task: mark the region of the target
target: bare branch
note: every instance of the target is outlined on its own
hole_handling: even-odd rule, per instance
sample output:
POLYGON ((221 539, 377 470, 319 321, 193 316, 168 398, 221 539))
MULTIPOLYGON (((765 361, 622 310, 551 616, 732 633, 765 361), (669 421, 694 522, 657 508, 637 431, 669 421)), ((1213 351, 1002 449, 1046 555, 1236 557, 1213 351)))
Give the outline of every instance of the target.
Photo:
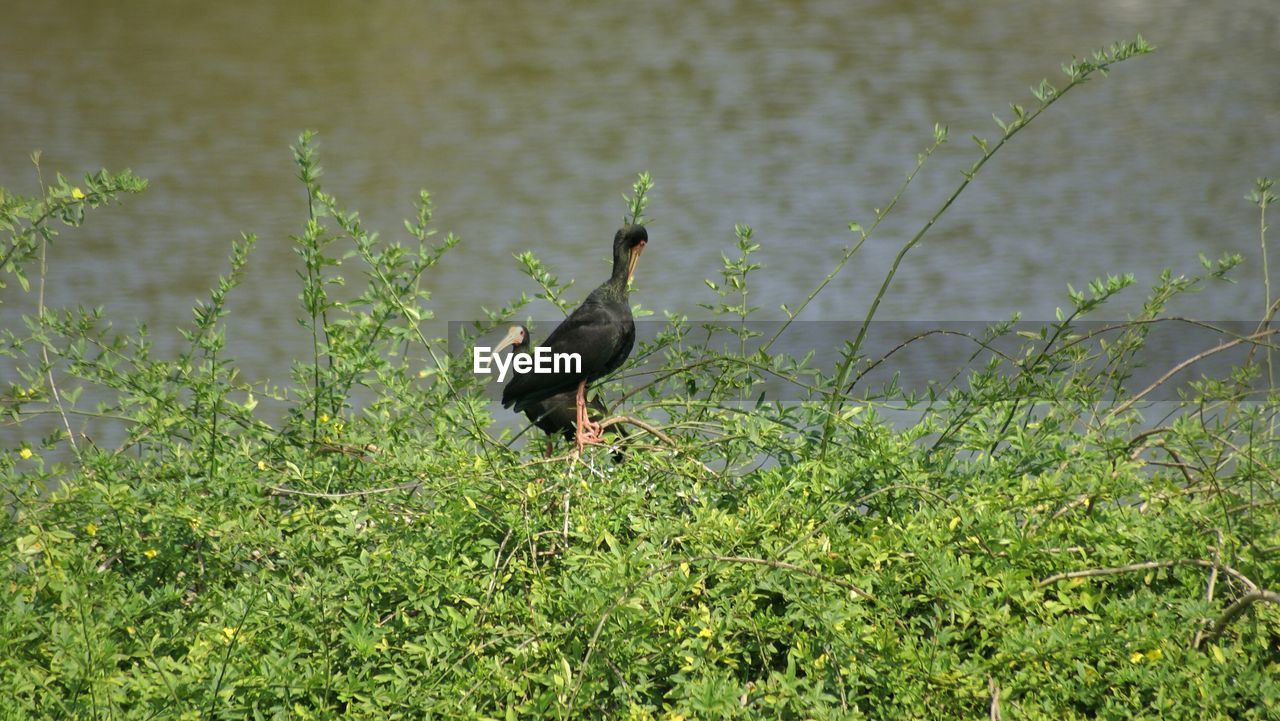
POLYGON ((616 416, 600 422, 601 431, 613 425, 622 424, 628 424, 639 428, 654 436, 665 443, 674 447, 676 446, 675 442, 667 435, 650 424, 628 416, 616 416))
POLYGON ((341 492, 319 492, 305 491, 282 486, 270 486, 267 490, 270 495, 292 495, 317 498, 336 499, 374 495, 411 490, 415 490, 422 485, 422 481, 415 481, 388 487, 341 492))
POLYGON ((1208 629, 1198 632, 1192 644, 1192 648, 1199 648, 1203 642, 1215 640, 1220 637, 1227 627, 1241 616, 1256 602, 1267 602, 1280 605, 1280 593, 1255 588, 1243 596, 1225 610, 1221 617, 1213 621, 1208 629))
POLYGON ((1112 419, 1126 411, 1143 398, 1158 388, 1183 369, 1205 358, 1242 344, 1254 344, 1263 338, 1280 332, 1280 328, 1266 330, 1212 347, 1177 364, 1150 385, 1127 400, 1114 409, 1107 415, 1112 419))
POLYGON ((1202 559, 1179 559, 1173 560, 1151 561, 1115 567, 1095 568, 1061 573, 1050 576, 1040 581, 1037 587, 1043 587, 1067 579, 1114 575, 1139 571, 1180 566, 1192 566, 1211 569, 1215 568, 1237 580, 1252 592, 1258 590, 1257 585, 1237 570, 1224 564, 1202 559))

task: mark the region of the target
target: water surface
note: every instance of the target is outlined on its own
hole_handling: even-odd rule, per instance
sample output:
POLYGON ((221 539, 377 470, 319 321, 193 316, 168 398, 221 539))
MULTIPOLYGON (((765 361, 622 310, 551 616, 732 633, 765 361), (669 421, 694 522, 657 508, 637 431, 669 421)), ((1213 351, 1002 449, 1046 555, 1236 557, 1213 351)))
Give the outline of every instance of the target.
MULTIPOLYGON (((1197 253, 1244 252, 1241 282, 1198 296, 1189 311, 1217 319, 1257 318, 1262 306, 1256 212, 1243 198, 1257 175, 1280 175, 1280 2, 1157 0, 956 3, 811 1, 782 3, 445 3, 378 2, 174 3, 30 3, 0 26, 0 185, 32 194, 37 184, 27 154, 40 147, 46 174, 129 167, 152 182, 147 194, 93 215, 86 229, 66 232, 50 251, 49 303, 103 305, 119 326, 148 322, 162 351, 180 347, 175 329, 225 268, 229 243, 243 230, 261 236, 245 282, 232 301, 230 352, 252 377, 280 380, 310 340, 296 322, 297 263, 288 235, 300 232, 307 212, 287 146, 304 127, 319 130, 326 187, 389 238, 399 238, 419 187, 434 192, 439 228, 461 234, 464 243, 428 277, 439 319, 465 319, 533 287, 510 256, 534 248, 581 296, 607 273, 608 243, 624 212, 619 197, 640 169, 654 174, 652 242, 642 262, 635 298, 649 308, 701 315, 723 251, 733 253, 733 224, 750 223, 762 247, 753 300, 769 314, 803 299, 850 239, 847 221, 869 222, 928 143, 933 122, 949 123, 953 143, 928 166, 891 220, 809 310, 808 319, 838 321, 861 318, 896 248, 920 226, 976 156, 968 136, 997 134, 989 113, 1032 101, 1026 89, 1046 76, 1059 83, 1061 61, 1139 32, 1161 49, 1073 93, 1002 152, 903 266, 881 313, 887 319, 960 320, 1050 316, 1064 302, 1065 284, 1130 270, 1149 283, 1162 266, 1194 271, 1197 253)), ((5 325, 33 307, 13 286, 2 294, 5 325)))

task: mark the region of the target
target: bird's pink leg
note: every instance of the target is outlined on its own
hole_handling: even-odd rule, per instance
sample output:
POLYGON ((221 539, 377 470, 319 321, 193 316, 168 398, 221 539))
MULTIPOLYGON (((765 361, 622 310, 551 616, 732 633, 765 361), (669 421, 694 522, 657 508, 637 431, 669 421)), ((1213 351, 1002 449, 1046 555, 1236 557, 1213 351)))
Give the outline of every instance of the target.
POLYGON ((600 424, 589 420, 585 397, 586 379, 579 383, 576 395, 576 443, 580 454, 585 445, 598 445, 603 443, 602 429, 600 424))

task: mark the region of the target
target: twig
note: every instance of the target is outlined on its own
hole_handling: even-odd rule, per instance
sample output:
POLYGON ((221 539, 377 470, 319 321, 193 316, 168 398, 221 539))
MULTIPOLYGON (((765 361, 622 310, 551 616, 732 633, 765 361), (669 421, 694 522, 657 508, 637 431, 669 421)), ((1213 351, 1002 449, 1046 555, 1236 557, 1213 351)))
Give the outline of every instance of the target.
POLYGON ((394 486, 343 492, 317 492, 294 489, 283 486, 271 486, 266 489, 270 495, 293 495, 318 498, 335 499, 391 493, 409 490, 415 490, 423 485, 420 480, 394 486))
MULTIPOLYGON (((79 449, 53 375, 53 366, 49 359, 47 343, 41 342, 41 353, 46 369, 46 373, 51 393, 67 434, 74 455, 79 458, 79 449)), ((45 323, 45 291, 47 272, 47 251, 48 239, 46 235, 41 235, 37 315, 42 327, 45 323)), ((31 156, 36 168, 42 194, 46 192, 38 159, 38 154, 31 156)))
MULTIPOLYGON (((1140 36, 1134 43, 1113 45, 1108 56, 1104 50, 1097 62, 1074 61, 1067 71, 1072 78, 1064 88, 1051 90, 1047 95, 1042 90, 1036 95, 1041 103, 1028 114, 1015 105, 1016 120, 1007 124, 997 119, 1003 134, 989 149, 984 141, 980 141, 983 155, 962 173, 964 179, 917 232, 900 247, 869 306, 864 320, 854 341, 846 346, 844 357, 835 373, 835 381, 828 405, 828 416, 824 424, 820 443, 819 458, 825 460, 829 444, 835 429, 836 410, 844 398, 839 391, 846 386, 849 372, 857 358, 872 321, 906 255, 916 246, 966 189, 987 163, 994 156, 1022 130, 1038 118, 1066 94, 1085 82, 1095 73, 1106 74, 1110 67, 1129 58, 1150 52, 1150 48, 1140 36)), ((927 157, 948 138, 947 128, 935 124, 934 143, 918 160, 917 171, 927 157)), ((836 273, 847 261, 847 257, 836 266, 836 273)), ((877 213, 877 222, 884 217, 884 213, 877 213)))
POLYGON ((562 534, 564 547, 567 551, 569 543, 570 521, 570 514, 572 486, 567 486, 564 491, 563 508, 563 525, 562 534))
POLYGON ((1224 564, 1202 559, 1179 559, 1175 560, 1151 561, 1115 567, 1097 568, 1066 572, 1052 575, 1040 581, 1036 586, 1043 587, 1064 580, 1079 578, 1113 575, 1145 570, 1183 566, 1193 566, 1205 568, 1217 568, 1238 581, 1251 591, 1258 591, 1257 585, 1237 570, 1224 564))
MULTIPOLYGON (((641 429, 652 435, 673 448, 677 455, 687 456, 671 437, 649 423, 642 421, 630 416, 616 416, 600 422, 601 431, 610 426, 625 423, 641 429)), ((719 477, 719 474, 704 463, 695 458, 694 459, 707 473, 714 477, 719 477)))
POLYGON ((628 416, 616 416, 605 420, 600 423, 601 431, 613 425, 624 424, 633 425, 643 430, 669 445, 676 447, 676 444, 673 439, 655 427, 647 423, 628 416))
POLYGON ((372 443, 360 444, 317 442, 314 447, 314 451, 318 454, 343 454, 363 459, 381 453, 381 448, 372 443))
MULTIPOLYGON (((498 661, 497 668, 492 668, 484 677, 479 679, 464 693, 458 699, 459 704, 465 701, 484 683, 495 674, 502 665, 513 659, 516 654, 542 638, 543 633, 534 633, 508 652, 502 659, 498 661)), ((497 636, 470 650, 451 665, 451 667, 438 677, 437 681, 443 680, 448 673, 458 667, 466 660, 505 639, 505 637, 497 636)))
POLYGON ((1280 500, 1276 499, 1269 499, 1271 500, 1248 502, 1227 509, 1226 514, 1233 515, 1240 512, 1258 508, 1263 508, 1273 506, 1279 504, 1280 500))
POLYGON ((999 685, 993 677, 988 677, 988 686, 991 700, 989 710, 989 717, 990 721, 1001 721, 1002 717, 1000 705, 1000 689, 999 685))
POLYGON ((1140 433, 1131 438, 1128 446, 1132 449, 1129 455, 1130 460, 1136 460, 1150 445, 1143 442, 1148 438, 1155 435, 1171 432, 1173 429, 1166 426, 1160 426, 1140 433))
POLYGON ((1078 496, 1070 502, 1060 508, 1051 515, 1048 520, 1050 522, 1056 520, 1067 513, 1082 505, 1091 505, 1094 498, 1094 495, 1085 493, 1078 496))
MULTIPOLYGON (((485 594, 484 603, 481 608, 487 610, 488 605, 496 586, 500 573, 514 555, 514 551, 507 556, 507 562, 503 561, 502 556, 507 544, 510 540, 514 529, 509 527, 495 555, 495 559, 493 572, 485 594)), ((483 620, 483 610, 481 618, 483 620)))
POLYGON ((617 665, 610 659, 606 656, 604 660, 614 674, 623 689, 629 691, 630 687, 617 665))
POLYGON ((1069 546, 1067 547, 1046 547, 1038 550, 1043 552, 1052 554, 1059 553, 1084 554, 1085 550, 1082 546, 1069 546))
MULTIPOLYGON (((915 342, 933 335, 957 336, 971 341, 979 346, 1011 363, 1016 362, 1014 358, 996 348, 989 342, 964 332, 941 329, 933 329, 918 334, 903 341, 879 358, 871 362, 862 370, 858 373, 845 389, 846 394, 851 392, 861 379, 898 352, 915 342)), ((977 357, 980 351, 975 351, 970 360, 977 357)))
POLYGON ((1116 417, 1129 409, 1140 400, 1158 388, 1183 369, 1203 359, 1242 344, 1253 343, 1264 337, 1280 333, 1280 329, 1269 329, 1254 334, 1212 347, 1177 364, 1155 381, 1108 413, 1108 419, 1116 417))
MULTIPOLYGON (((1148 464, 1163 467, 1174 468, 1179 470, 1188 484, 1194 484, 1194 480, 1191 476, 1191 471, 1203 472, 1201 469, 1176 459, 1174 462, 1152 460, 1147 462, 1148 464)), ((1173 458, 1178 459, 1177 454, 1170 449, 1165 449, 1173 458)))
POLYGON ((1242 448, 1226 438, 1211 431, 1206 426, 1204 430, 1210 437, 1224 446, 1232 450, 1237 454, 1245 457, 1254 465, 1258 468, 1267 472, 1275 482, 1280 483, 1280 475, 1272 468, 1261 461, 1255 458, 1251 452, 1242 448))
MULTIPOLYGON (((1206 600, 1212 603, 1218 575, 1218 566, 1215 565, 1210 574, 1207 586, 1206 600)), ((1221 564, 1221 551, 1223 544, 1223 536, 1220 529, 1214 529, 1217 542, 1216 546, 1213 548, 1215 564, 1221 564)))
POLYGON ((855 507, 860 506, 871 498, 882 493, 897 490, 906 490, 913 491, 923 496, 929 497, 934 499, 945 505, 951 505, 951 503, 947 498, 936 492, 924 487, 910 484, 890 484, 867 493, 857 498, 851 505, 855 507))
POLYGON ((1259 601, 1280 605, 1280 593, 1255 588, 1228 607, 1220 617, 1212 622, 1209 629, 1197 632, 1191 647, 1198 649, 1203 642, 1215 640, 1220 637, 1227 627, 1247 611, 1250 606, 1259 601))

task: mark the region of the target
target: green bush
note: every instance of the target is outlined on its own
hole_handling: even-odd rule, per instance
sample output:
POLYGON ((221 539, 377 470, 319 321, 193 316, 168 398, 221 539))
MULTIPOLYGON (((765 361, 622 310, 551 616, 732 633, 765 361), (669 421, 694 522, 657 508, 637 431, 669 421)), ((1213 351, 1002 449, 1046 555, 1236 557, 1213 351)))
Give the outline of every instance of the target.
MULTIPOLYGON (((1102 333, 1082 323, 1132 284, 1131 276, 1106 278, 1070 295, 1058 319, 1031 334, 1001 323, 976 342, 1018 338, 1022 353, 996 355, 978 372, 917 398, 901 390, 862 391, 858 381, 873 364, 857 336, 832 374, 785 355, 716 353, 722 336, 746 341, 750 325, 704 325, 668 314, 664 332, 631 359, 661 359, 661 372, 612 381, 607 388, 636 426, 624 464, 611 465, 606 451, 532 458, 491 430, 491 409, 474 377, 418 328, 430 316, 429 271, 459 239, 433 235, 430 197, 423 192, 405 244, 381 240, 322 188, 311 135, 302 136, 295 154, 310 203, 296 246, 301 259, 300 316, 313 345, 284 389, 247 384, 223 356, 225 303, 251 258, 252 236, 233 245, 229 272, 194 313, 185 354, 156 358, 145 331, 115 332, 97 311, 40 309, 0 342, 14 373, 0 405, 17 445, 0 454, 0 477, 8 511, 0 531, 0 705, 10 718, 624 717, 629 718, 1274 718, 1280 705, 1280 638, 1277 491, 1276 387, 1254 394, 1273 347, 1270 325, 1223 342, 1255 349, 1234 375, 1189 383, 1173 414, 1144 418, 1151 387, 1129 388, 1134 357, 1174 296, 1208 287, 1240 260, 1209 261, 1201 278, 1164 274, 1137 316, 1102 333), (740 404, 766 377, 802 388, 806 402, 740 404), (358 263, 364 278, 345 300, 334 296, 339 258, 358 263), (98 425, 122 440, 106 448, 73 431, 72 417, 98 425), (911 424, 890 423, 885 409, 910 411, 911 424)), ((132 175, 101 173, 74 187, 61 178, 38 199, 0 193, 4 277, 43 282, 43 248, 89 209, 146 186, 132 175)), ((1041 84, 1033 110, 1016 107, 955 192, 898 255, 896 267, 1004 143, 1080 82, 1150 48, 1140 39, 1070 65, 1064 89, 1041 84)), ((738 227, 739 252, 709 284, 708 313, 719 322, 751 318, 752 232, 738 227)), ((532 254, 519 259, 545 298, 565 308, 564 286, 532 254)), ((855 240, 810 300, 837 274, 895 205, 910 178, 867 228, 852 223, 855 240)), ((642 175, 629 202, 629 218, 642 219, 651 182, 642 175)), ((519 314, 526 297, 492 313, 479 332, 519 314)), ((1259 181, 1263 253, 1270 182, 1259 181)), ((917 169, 948 137, 939 126, 917 169)))

